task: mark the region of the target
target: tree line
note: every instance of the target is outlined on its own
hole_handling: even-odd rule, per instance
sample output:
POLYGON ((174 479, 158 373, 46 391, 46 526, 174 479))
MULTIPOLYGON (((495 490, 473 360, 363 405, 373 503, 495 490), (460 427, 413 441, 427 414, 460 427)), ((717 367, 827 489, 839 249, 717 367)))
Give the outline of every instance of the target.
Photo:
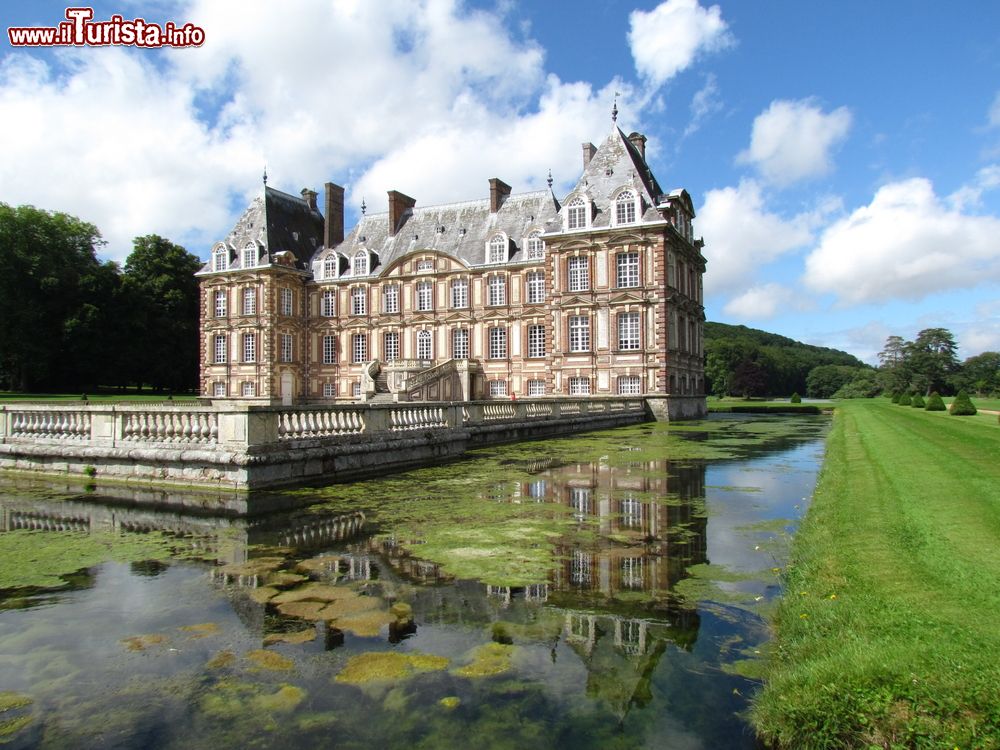
POLYGON ((87 392, 102 386, 151 388, 174 392, 191 391, 197 388, 199 359, 198 346, 199 296, 195 273, 204 263, 179 245, 154 234, 136 238, 124 266, 97 258, 97 250, 105 244, 96 226, 68 214, 0 203, 0 355, 0 389, 30 392, 87 392))

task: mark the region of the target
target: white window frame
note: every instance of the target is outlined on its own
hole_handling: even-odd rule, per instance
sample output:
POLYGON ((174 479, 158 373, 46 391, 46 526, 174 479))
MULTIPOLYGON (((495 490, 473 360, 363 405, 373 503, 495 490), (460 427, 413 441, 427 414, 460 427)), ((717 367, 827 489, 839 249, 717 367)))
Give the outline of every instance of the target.
POLYGON ((544 242, 541 238, 541 232, 536 230, 529 233, 525 241, 526 249, 526 256, 527 260, 540 260, 544 258, 544 242))
POLYGON ((225 364, 228 358, 227 337, 225 334, 217 334, 214 338, 214 364, 225 364))
POLYGON ((637 375, 620 375, 617 379, 617 389, 618 395, 641 395, 641 377, 637 375))
POLYGON ((242 338, 243 350, 243 357, 242 361, 245 363, 254 363, 257 361, 256 354, 257 353, 256 342, 257 338, 255 333, 244 333, 242 338))
POLYGON ((292 316, 294 309, 294 298, 292 289, 284 287, 280 289, 280 298, 281 314, 285 316, 292 316))
POLYGON ((282 333, 284 334, 280 334, 280 361, 284 363, 289 363, 293 361, 294 347, 292 334, 282 333))
POLYGON ((361 385, 360 381, 356 381, 352 383, 352 393, 354 397, 361 397, 361 385))
POLYGON ((568 320, 568 329, 569 351, 572 353, 583 353, 591 351, 590 328, 590 319, 588 315, 571 315, 568 320))
POLYGON ((496 360, 507 359, 508 351, 507 328, 502 326, 488 328, 489 348, 489 359, 496 360))
POLYGON ((253 287, 244 287, 242 298, 243 296, 242 311, 243 315, 255 315, 257 312, 257 289, 253 287))
POLYGON ((336 383, 331 382, 327 382, 323 384, 322 393, 324 398, 330 399, 331 398, 335 398, 337 394, 336 391, 336 383))
POLYGON ((639 253, 635 251, 625 252, 616 254, 616 284, 617 288, 635 288, 640 286, 640 276, 639 253))
POLYGON ((226 317, 227 313, 227 301, 228 295, 226 290, 216 290, 214 294, 214 316, 218 318, 226 317))
POLYGON ((417 333, 417 342, 416 351, 418 360, 433 360, 432 345, 432 333, 428 330, 422 330, 417 333))
POLYGON ((624 312, 618 314, 618 338, 617 347, 619 351, 638 351, 641 347, 641 318, 640 313, 636 311, 624 312))
POLYGON ((421 281, 416 284, 416 311, 433 311, 433 283, 430 281, 421 281))
POLYGON ((383 335, 383 359, 387 362, 392 362, 397 361, 400 357, 400 339, 398 331, 386 331, 383 335))
POLYGON ((368 252, 364 250, 359 250, 352 258, 351 270, 352 276, 364 276, 369 274, 369 259, 368 252))
POLYGON ((508 384, 506 380, 495 379, 488 381, 489 393, 490 397, 506 397, 508 394, 508 384))
POLYGON ((544 325, 536 324, 532 324, 527 326, 527 354, 528 358, 540 358, 546 356, 546 333, 544 325))
POLYGON ((251 381, 244 381, 242 384, 242 388, 241 392, 243 397, 256 397, 256 383, 251 381))
POLYGON ((590 378, 576 376, 568 378, 568 391, 569 395, 590 395, 591 391, 590 378))
POLYGON ((589 257, 585 256, 573 256, 567 259, 567 285, 568 291, 574 292, 590 291, 589 257))
POLYGON ((590 225, 589 206, 589 202, 585 200, 581 197, 577 196, 571 200, 566 204, 566 230, 587 229, 590 225))
POLYGON ((624 190, 616 197, 614 214, 616 226, 634 224, 638 215, 636 195, 632 190, 624 190))
POLYGON ((226 397, 226 381, 215 381, 213 384, 213 397, 218 398, 222 398, 226 397))
POLYGON ((527 394, 529 397, 540 396, 545 396, 545 381, 538 379, 529 379, 527 382, 527 394))
POLYGON ((465 277, 451 280, 451 307, 454 309, 466 309, 469 305, 469 281, 465 277))
POLYGON ((489 275, 487 280, 488 292, 488 300, 487 304, 490 306, 502 306, 507 304, 507 282, 506 277, 502 274, 498 273, 489 275))
POLYGON ((221 271, 228 270, 229 256, 228 249, 223 245, 221 245, 216 247, 213 253, 213 258, 212 271, 221 271))
POLYGON ((388 314, 394 314, 399 312, 399 286, 395 284, 389 284, 382 287, 382 312, 388 314))
POLYGON ((337 277, 337 273, 338 265, 336 256, 331 254, 326 257, 323 262, 322 279, 333 279, 337 277))
POLYGON ((525 276, 525 293, 526 303, 531 304, 537 304, 544 303, 546 299, 545 276, 543 271, 528 271, 525 276))
POLYGON ((416 272, 421 273, 432 272, 434 269, 434 261, 431 259, 421 259, 416 262, 416 272))
POLYGON ((352 335, 352 363, 357 364, 368 362, 368 335, 364 333, 356 333, 352 335))
POLYGON ((508 258, 509 243, 507 237, 502 233, 497 233, 491 237, 487 245, 488 260, 487 262, 492 264, 507 262, 508 258))
POLYGON ((251 243, 244 247, 241 257, 242 267, 244 269, 252 268, 257 266, 259 261, 259 250, 256 245, 251 243))
POLYGON ((337 360, 337 349, 336 342, 337 336, 332 334, 325 334, 322 339, 322 364, 336 364, 337 360))
POLYGON ((356 286, 351 288, 351 314, 355 316, 362 316, 367 314, 367 289, 362 286, 356 286))
POLYGON ((469 329, 465 328, 457 328, 452 331, 452 359, 468 359, 470 355, 469 338, 469 329))
POLYGON ((332 289, 327 289, 322 291, 321 302, 321 308, 320 313, 322 317, 334 317, 336 310, 336 290, 332 289))

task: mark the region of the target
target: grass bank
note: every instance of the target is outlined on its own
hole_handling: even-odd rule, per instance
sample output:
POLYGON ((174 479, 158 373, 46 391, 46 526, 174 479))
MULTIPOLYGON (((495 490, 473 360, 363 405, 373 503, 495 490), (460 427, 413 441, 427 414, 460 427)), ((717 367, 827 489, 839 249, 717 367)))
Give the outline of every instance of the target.
POLYGON ((765 686, 753 705, 752 722, 765 740, 785 748, 1000 748, 1000 431, 995 420, 959 417, 896 406, 883 399, 839 402, 814 500, 793 545, 792 561, 786 572, 786 593, 778 611, 776 648, 765 675, 765 686))

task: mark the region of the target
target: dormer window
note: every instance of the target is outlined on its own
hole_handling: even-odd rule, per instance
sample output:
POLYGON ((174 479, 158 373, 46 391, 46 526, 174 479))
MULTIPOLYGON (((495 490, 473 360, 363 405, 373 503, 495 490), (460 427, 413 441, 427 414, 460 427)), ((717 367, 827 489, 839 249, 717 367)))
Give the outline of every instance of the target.
POLYGON ((256 244, 251 243, 244 248, 242 256, 242 265, 243 269, 255 267, 258 263, 258 249, 256 244))
POLYGON ((636 206, 636 194, 630 190, 625 190, 618 195, 615 202, 615 217, 617 225, 631 224, 635 222, 637 213, 636 206))
POLYGON ((576 197, 569 202, 566 207, 566 224, 567 230, 582 229, 587 228, 588 224, 588 205, 586 201, 580 197, 576 197))
POLYGON ((322 279, 332 279, 337 277, 337 260, 336 256, 331 254, 324 259, 323 264, 322 279))
POLYGON ((228 269, 228 251, 226 247, 220 244, 213 250, 213 260, 212 271, 223 271, 228 269))
POLYGON ((539 260, 544 258, 544 244, 540 237, 541 231, 534 231, 529 234, 526 242, 527 260, 539 260))
POLYGON ((353 257, 352 262, 352 276, 361 276, 369 274, 369 260, 367 251, 363 250, 359 250, 353 257))
POLYGON ((496 234, 490 240, 488 246, 488 263, 501 263, 506 262, 507 258, 508 242, 506 236, 502 234, 496 234))

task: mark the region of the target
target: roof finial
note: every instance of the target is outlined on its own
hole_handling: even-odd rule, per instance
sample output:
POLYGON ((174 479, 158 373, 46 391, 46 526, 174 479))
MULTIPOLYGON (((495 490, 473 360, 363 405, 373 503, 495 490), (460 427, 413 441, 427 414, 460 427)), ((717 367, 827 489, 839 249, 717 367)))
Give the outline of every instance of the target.
POLYGON ((265 162, 263 173, 263 183, 266 188, 268 176, 267 175, 266 167, 266 163, 265 162))
POLYGON ((618 114, 617 101, 617 97, 621 94, 615 90, 614 97, 612 113, 612 119, 613 123, 616 123, 618 114))
POLYGON ((366 205, 364 197, 363 198, 360 206, 362 215, 365 215, 366 211, 366 205))
POLYGON ((548 174, 547 180, 547 184, 550 190, 552 189, 553 181, 553 179, 551 169, 549 169, 548 174))

